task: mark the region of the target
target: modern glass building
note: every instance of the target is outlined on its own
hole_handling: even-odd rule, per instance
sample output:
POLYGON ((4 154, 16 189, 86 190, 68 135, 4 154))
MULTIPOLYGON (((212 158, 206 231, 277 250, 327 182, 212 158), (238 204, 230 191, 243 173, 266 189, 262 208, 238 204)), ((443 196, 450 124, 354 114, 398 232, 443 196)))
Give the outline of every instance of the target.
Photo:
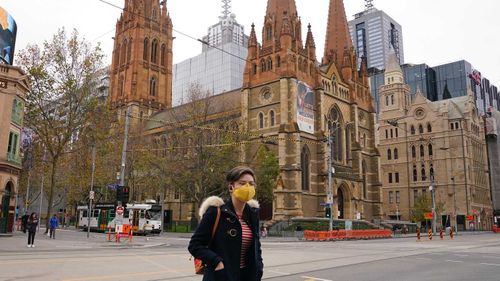
MULTIPOLYGON (((404 74, 405 83, 411 87, 412 96, 415 95, 418 86, 430 101, 435 101, 467 95, 469 89, 474 93, 478 111, 485 114, 490 106, 500 111, 500 98, 498 88, 490 83, 490 81, 486 78, 468 62, 464 60, 458 61, 433 67, 430 67, 426 64, 406 64, 401 66, 404 74)), ((370 69, 370 82, 371 92, 376 104, 377 113, 379 110, 379 105, 378 90, 384 83, 384 71, 370 69)))
POLYGON ((216 95, 242 87, 244 70, 248 51, 248 36, 244 34, 244 27, 237 23, 235 15, 229 12, 229 6, 224 6, 227 0, 223 2, 223 15, 219 18, 219 22, 208 29, 208 33, 203 39, 204 42, 201 54, 192 58, 188 59, 173 66, 173 85, 172 102, 174 107, 191 101, 189 91, 193 84, 197 84, 212 95, 216 95))
POLYGON ((403 38, 401 25, 390 17, 383 11, 370 7, 364 11, 355 15, 355 19, 348 22, 349 28, 353 44, 356 49, 357 54, 359 58, 363 57, 367 57, 368 68, 386 69, 385 67, 390 48, 393 48, 399 60, 400 64, 404 64, 403 38))

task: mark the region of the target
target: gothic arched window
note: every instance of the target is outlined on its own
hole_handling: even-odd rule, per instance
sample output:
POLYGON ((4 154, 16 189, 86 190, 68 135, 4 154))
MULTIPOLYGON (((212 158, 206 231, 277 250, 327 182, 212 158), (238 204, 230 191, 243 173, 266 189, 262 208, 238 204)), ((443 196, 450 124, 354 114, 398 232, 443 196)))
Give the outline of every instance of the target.
POLYGON ((271 58, 269 57, 267 61, 267 70, 270 71, 273 69, 273 63, 271 58))
POLYGON ((272 109, 269 114, 270 116, 270 126, 275 126, 275 113, 272 109))
POLYGON ((412 157, 415 158, 416 158, 416 150, 415 146, 412 146, 411 151, 412 149, 412 157))
POLYGON ((301 168, 302 172, 301 176, 302 182, 302 190, 307 191, 309 190, 310 182, 310 154, 309 150, 307 146, 304 146, 301 153, 301 168))
POLYGON ((428 133, 431 133, 432 131, 432 126, 429 122, 427 125, 427 129, 428 133))
POLYGON ((265 72, 266 70, 266 62, 263 58, 261 61, 261 72, 265 72))
POLYGON ((263 113, 259 113, 258 117, 259 127, 260 129, 264 128, 264 115, 263 113))
POLYGON ((156 64, 157 62, 157 54, 158 46, 158 42, 155 38, 152 42, 151 47, 151 62, 156 64))
POLYGON ((341 115, 338 109, 334 107, 330 111, 328 119, 329 132, 332 140, 331 154, 332 160, 338 161, 338 162, 342 161, 343 157, 343 147, 342 138, 343 134, 341 125, 342 121, 341 115))
POLYGON ((394 150, 394 159, 397 160, 399 156, 398 155, 398 150, 396 147, 394 150))
POLYGON ((276 59, 277 64, 276 62, 278 68, 279 67, 281 66, 281 57, 278 55, 276 58, 276 59))
POLYGON ((420 157, 424 158, 423 157, 425 156, 424 147, 423 145, 420 145, 420 157))
POLYGON ((422 134, 424 133, 424 130, 422 125, 420 123, 419 128, 419 133, 422 134))
POLYGON ((118 90, 119 96, 123 97, 124 93, 124 78, 123 76, 124 75, 120 76, 118 84, 118 90))
POLYGON ((362 164, 362 189, 363 195, 362 193, 363 198, 367 199, 367 170, 366 163, 363 159, 362 164))
POLYGON ((415 128, 412 124, 411 129, 411 135, 415 135, 415 128))
POLYGON ((254 75, 257 74, 257 66, 254 62, 253 64, 253 73, 254 75))
POLYGON ((124 64, 126 61, 126 56, 127 52, 126 54, 127 48, 127 40, 124 40, 121 47, 121 52, 120 56, 121 58, 120 64, 124 64))
POLYGON ((266 40, 271 41, 273 36, 272 27, 271 25, 267 25, 266 30, 266 40))
POLYGON ((388 160, 392 160, 392 153, 391 149, 388 149, 387 152, 387 158, 388 160))
POLYGON ((132 53, 132 39, 131 37, 128 43, 127 56, 127 62, 130 62, 132 53))
POLYGON ((433 148, 432 144, 429 144, 428 147, 429 156, 433 156, 433 148))
POLYGON ((147 38, 144 39, 143 54, 143 59, 144 61, 148 61, 149 47, 149 39, 147 38))
POLYGON ((166 45, 164 44, 162 44, 161 49, 161 55, 160 62, 162 66, 165 66, 166 64, 165 60, 166 58, 166 45))
POLYGON ((150 92, 149 90, 150 96, 155 97, 157 92, 157 82, 155 77, 152 77, 150 80, 150 92))
POLYGON ((425 166, 423 165, 422 164, 421 173, 421 177, 422 181, 425 181, 427 179, 426 176, 425 166))
POLYGON ((417 169, 416 165, 413 165, 413 180, 415 183, 418 179, 417 169))

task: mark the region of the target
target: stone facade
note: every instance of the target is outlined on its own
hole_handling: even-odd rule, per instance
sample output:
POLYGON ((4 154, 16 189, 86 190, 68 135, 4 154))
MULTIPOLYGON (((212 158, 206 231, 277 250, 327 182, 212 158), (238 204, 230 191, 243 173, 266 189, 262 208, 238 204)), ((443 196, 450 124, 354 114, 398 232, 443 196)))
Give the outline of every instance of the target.
POLYGON ((472 227, 487 229, 491 227, 492 215, 487 158, 483 120, 477 113, 472 92, 467 96, 433 102, 429 101, 418 89, 414 99, 410 99, 410 87, 404 83, 402 71, 393 52, 389 59, 385 77, 385 85, 379 89, 381 102, 379 138, 380 142, 379 148, 380 152, 382 188, 384 218, 388 219, 411 220, 415 200, 420 196, 430 194, 429 186, 434 186, 436 202, 444 204, 444 210, 437 215, 437 222, 446 225, 454 225, 456 216, 458 229, 468 229, 472 227), (466 221, 466 215, 473 216, 474 220, 472 224, 466 221))
POLYGON ((110 76, 110 101, 111 107, 117 109, 120 118, 124 116, 126 108, 130 108, 132 115, 142 118, 146 118, 156 111, 171 107, 172 103, 172 23, 167 10, 166 1, 152 0, 127 0, 122 14, 116 25, 115 39, 110 76))
POLYGON ((15 214, 16 198, 19 188, 18 182, 20 173, 22 168, 21 163, 20 149, 21 139, 21 132, 23 124, 23 110, 25 102, 25 97, 29 89, 27 78, 20 68, 2 64, 0 68, 0 169, 0 233, 12 233, 15 214))

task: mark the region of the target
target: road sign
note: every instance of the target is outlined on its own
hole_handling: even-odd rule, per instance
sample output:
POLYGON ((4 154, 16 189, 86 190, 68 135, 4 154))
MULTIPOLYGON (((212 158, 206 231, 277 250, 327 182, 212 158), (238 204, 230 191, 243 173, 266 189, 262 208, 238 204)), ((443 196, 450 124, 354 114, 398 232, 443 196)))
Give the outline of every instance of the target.
POLYGON ((473 221, 474 220, 474 216, 472 215, 468 215, 467 217, 466 215, 466 220, 469 221, 473 221))
POLYGON ((122 216, 124 213, 124 207, 122 206, 118 206, 116 209, 116 214, 120 216, 122 216))
POLYGON ((333 204, 333 194, 328 194, 327 197, 327 204, 333 204))
POLYGON ((424 218, 428 220, 430 220, 434 217, 433 216, 432 212, 427 212, 429 213, 424 213, 424 218))
POLYGON ((95 192, 94 191, 90 191, 89 194, 89 199, 94 200, 95 192))

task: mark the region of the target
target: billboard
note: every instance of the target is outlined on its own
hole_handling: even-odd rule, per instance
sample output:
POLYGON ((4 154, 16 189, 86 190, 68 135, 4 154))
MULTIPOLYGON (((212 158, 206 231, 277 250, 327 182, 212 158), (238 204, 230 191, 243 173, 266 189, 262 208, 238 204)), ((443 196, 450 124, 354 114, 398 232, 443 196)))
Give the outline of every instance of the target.
POLYGON ((13 64, 14 56, 15 45, 17 30, 17 25, 14 19, 4 9, 0 7, 0 60, 4 63, 12 65, 13 64))
POLYGON ((297 87, 297 122, 300 131, 309 133, 314 135, 314 93, 308 85, 303 82, 299 81, 297 87))

